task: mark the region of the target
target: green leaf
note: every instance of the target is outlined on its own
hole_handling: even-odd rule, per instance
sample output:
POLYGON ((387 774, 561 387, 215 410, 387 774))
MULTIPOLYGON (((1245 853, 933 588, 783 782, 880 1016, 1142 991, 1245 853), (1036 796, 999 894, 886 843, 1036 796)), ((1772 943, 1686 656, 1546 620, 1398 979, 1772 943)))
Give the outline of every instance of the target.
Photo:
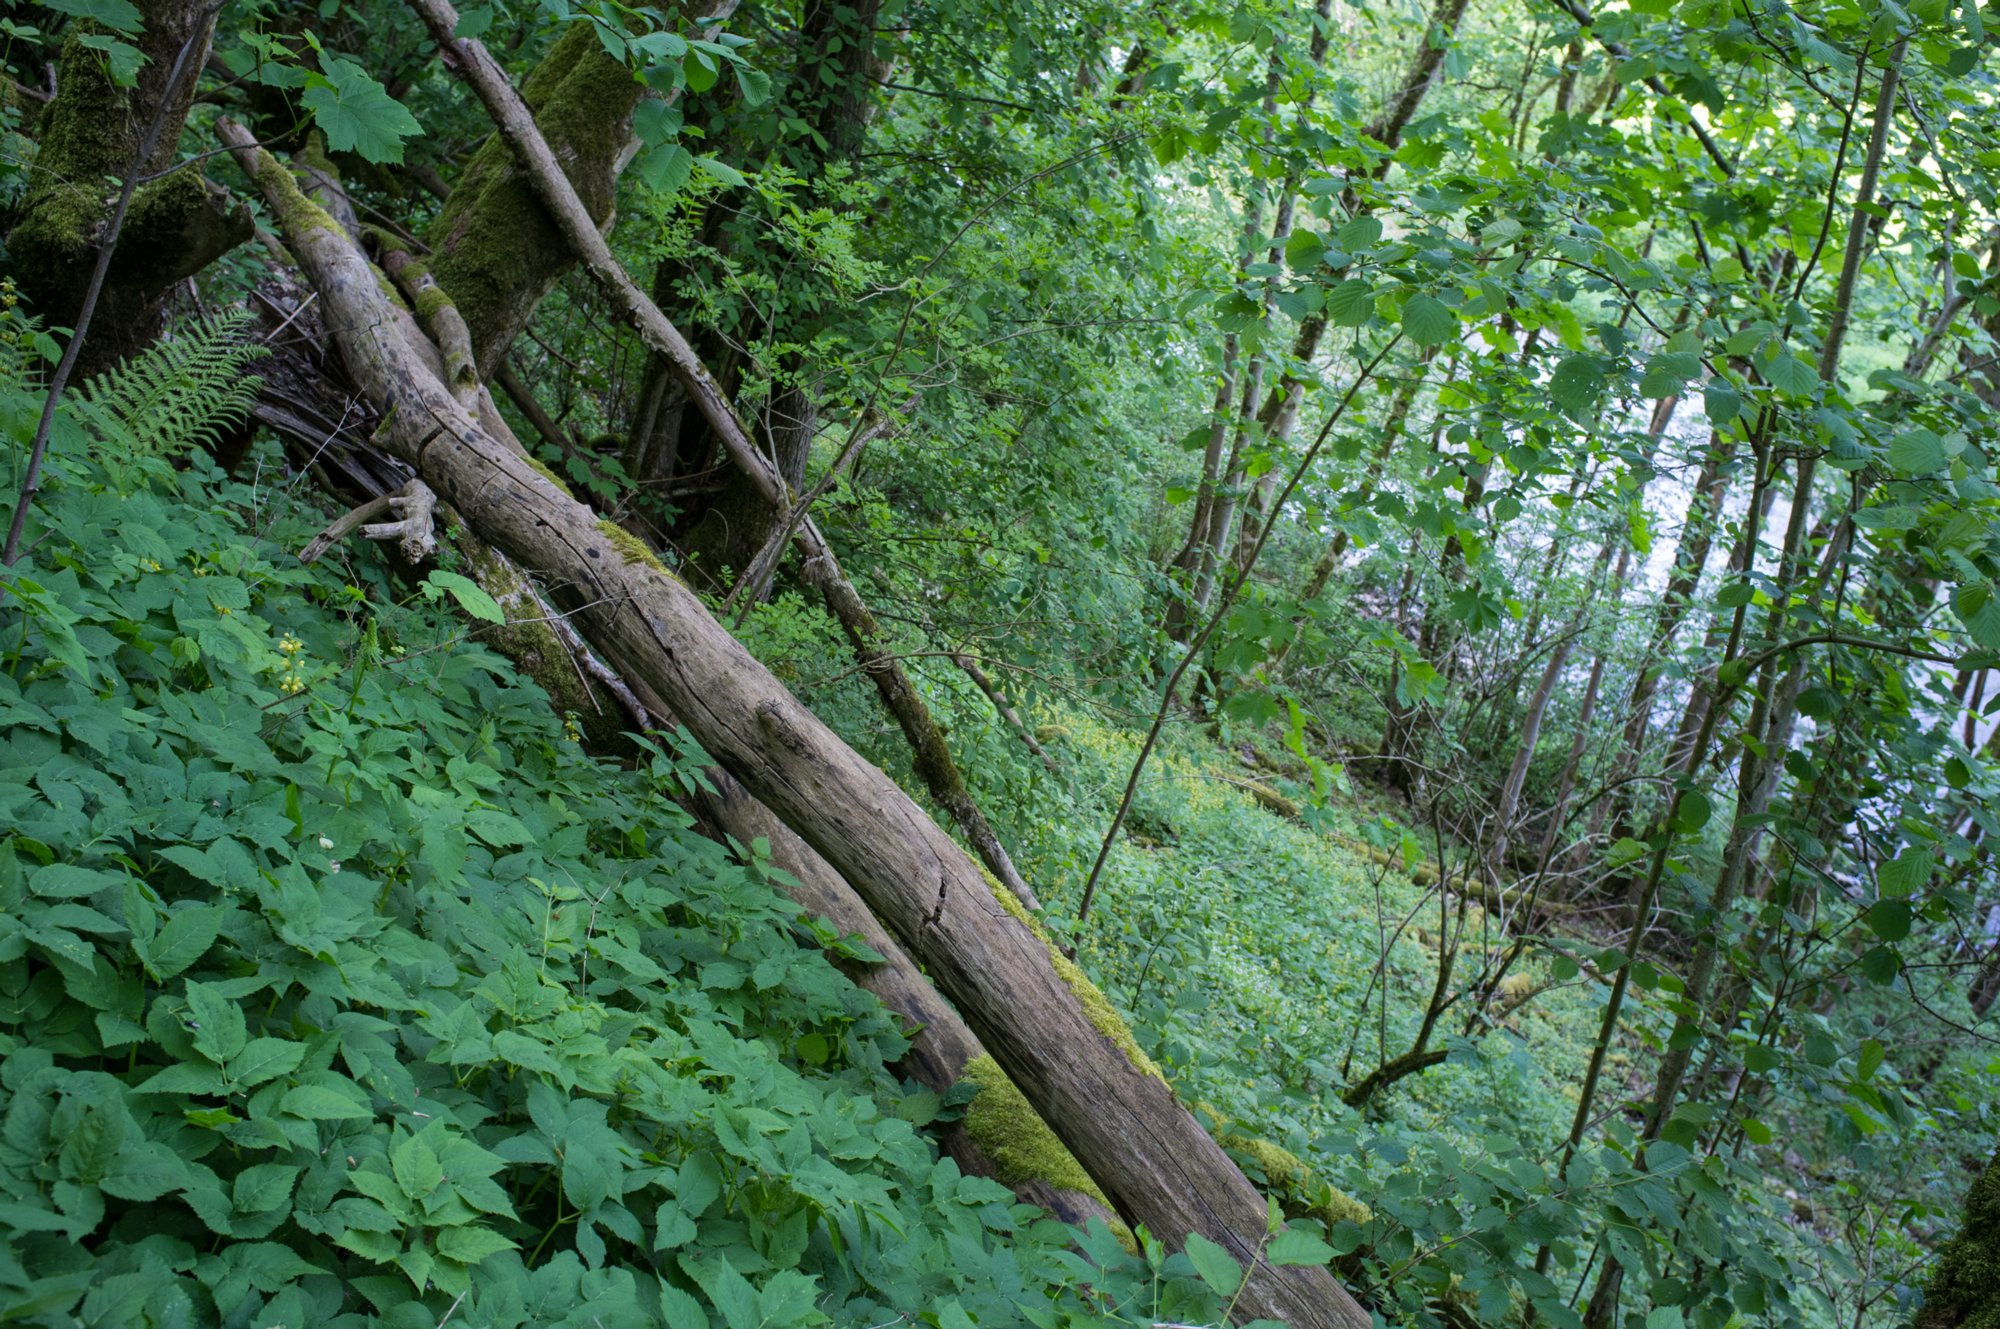
POLYGON ((1188 1235, 1185 1251, 1203 1282, 1219 1297, 1227 1298, 1233 1296, 1243 1280, 1243 1271, 1233 1257, 1219 1245, 1197 1232, 1188 1235))
POLYGON ((318 1085, 298 1085, 287 1091, 280 1101, 279 1110, 284 1113, 310 1120, 366 1119, 374 1115, 370 1110, 347 1096, 318 1085))
POLYGON ((147 1141, 136 1146, 130 1145, 120 1151, 97 1184, 106 1193, 121 1199, 136 1201, 153 1201, 185 1185, 189 1171, 182 1159, 165 1145, 157 1141, 147 1141))
POLYGON ((1878 873, 1878 883, 1882 896, 1897 898, 1908 896, 1928 883, 1934 867, 1933 857, 1928 849, 1907 847, 1892 860, 1882 865, 1878 873))
POLYGON ((1992 583, 1976 583, 1959 587, 1954 594, 1953 607, 1969 633, 1979 645, 1989 650, 2000 650, 2000 595, 1996 595, 1992 583))
POLYGON ((126 36, 135 36, 143 30, 142 13, 128 0, 40 0, 46 8, 72 17, 87 19, 126 36))
POLYGON ((1325 250, 1325 244, 1321 236, 1306 227, 1294 230, 1287 240, 1284 249, 1286 262, 1293 270, 1302 271, 1318 265, 1325 250))
POLYGON ((761 1329, 762 1317, 756 1290, 733 1267, 725 1257, 717 1256, 703 1261, 685 1260, 683 1266, 700 1285, 722 1316, 727 1329, 761 1329))
POLYGON ((226 1069, 232 1083, 239 1089, 252 1087, 292 1072, 301 1064, 306 1050, 305 1044, 296 1041, 267 1037, 260 1037, 251 1040, 229 1063, 226 1069))
POLYGON ((739 59, 731 61, 743 103, 752 108, 764 105, 770 98, 771 80, 768 74, 739 59))
POLYGON ((1359 327, 1365 325, 1374 314, 1374 292, 1372 284, 1364 279, 1355 278, 1345 280, 1334 286, 1328 291, 1325 308, 1330 322, 1337 327, 1359 327))
POLYGON ((1899 435, 1891 441, 1887 451, 1887 459, 1890 466, 1906 474, 1927 475, 1943 469, 1948 461, 1942 439, 1927 429, 1912 429, 1899 435))
POLYGON ((202 956, 216 940, 226 911, 220 907, 199 906, 176 910, 155 935, 144 941, 135 933, 132 944, 143 965, 157 981, 176 977, 202 956))
POLYGON ((1691 834, 1700 831, 1712 817, 1712 803, 1706 795, 1696 790, 1687 790, 1680 798, 1675 811, 1675 828, 1685 834, 1691 834))
POLYGON ((300 1168, 274 1164, 257 1164, 246 1168, 238 1174, 232 1186, 232 1202, 237 1212, 245 1214, 265 1213, 279 1208, 289 1201, 300 1168))
POLYGON ((1338 244, 1341 249, 1351 254, 1358 254, 1375 246, 1383 235, 1383 224, 1377 216, 1361 215, 1343 224, 1337 233, 1338 244))
POLYGON ((1449 340, 1458 332, 1458 320, 1456 314, 1436 298, 1426 294, 1419 293, 1410 297, 1404 304, 1401 314, 1401 325, 1408 336, 1419 345, 1430 346, 1440 345, 1449 340))
POLYGON ((1287 1229, 1272 1241, 1266 1251, 1266 1258, 1275 1265, 1320 1266, 1332 1260, 1336 1254, 1331 1246, 1307 1232, 1297 1229, 1287 1229))
POLYGON ((246 1048, 248 1027, 237 1003, 223 996, 211 985, 190 982, 185 986, 193 1046, 218 1064, 226 1063, 246 1048))
POLYGON ((1726 379, 1716 378, 1710 380, 1703 388, 1704 412, 1711 424, 1720 427, 1734 421, 1741 412, 1742 398, 1735 386, 1726 379))
POLYGON ((1764 370, 1769 382, 1780 391, 1796 397, 1812 397, 1821 385, 1820 376, 1813 367, 1788 349, 1778 350, 1764 370))
POLYGON ((503 609, 489 594, 468 578, 460 574, 442 570, 434 570, 426 577, 427 597, 434 600, 439 592, 448 592, 463 611, 477 620, 504 625, 507 620, 503 609))
POLYGON ((664 196, 672 196, 682 189, 691 175, 694 163, 693 154, 683 145, 676 143, 666 143, 652 149, 640 158, 636 169, 641 179, 647 187, 664 196))
POLYGON ((1742 1124, 1745 1137, 1756 1145, 1769 1145, 1774 1138, 1774 1133, 1768 1125, 1760 1120, 1746 1117, 1742 1124))
POLYGON ((1645 1329, 1684 1329, 1685 1323, 1684 1313, 1679 1306, 1663 1306, 1654 1309, 1646 1315, 1645 1329))
POLYGON ((734 187, 744 187, 748 185, 748 180, 742 173, 712 157, 699 156, 694 159, 694 165, 700 169, 707 175, 725 186, 734 187))
POLYGON ((1549 382, 1550 396, 1563 411, 1579 423, 1590 423, 1605 388, 1604 362, 1593 355, 1577 354, 1565 358, 1552 372, 1549 382))
POLYGON ((1909 934, 1913 916, 1911 908, 1905 900, 1877 900, 1864 916, 1867 926, 1883 941, 1892 943, 1903 939, 1909 934))
POLYGON ((1858 1053, 1856 1075, 1856 1080, 1864 1083, 1871 1080, 1886 1059, 1886 1048, 1880 1041, 1871 1038, 1863 1040, 1858 1053))
POLYGON ((445 1228, 437 1234, 435 1245, 440 1255, 467 1265, 476 1264, 494 1254, 517 1248, 517 1243, 488 1228, 462 1226, 445 1228))
POLYGON ((397 1184, 405 1195, 413 1199, 424 1199, 443 1181, 444 1173, 441 1161, 422 1135, 413 1135, 403 1140, 392 1149, 390 1155, 391 1168, 397 1184))
POLYGON ((372 164, 401 163, 404 140, 421 132, 422 126, 405 107, 394 99, 361 65, 320 52, 321 73, 309 73, 301 101, 325 136, 328 149, 335 152, 354 151, 372 164))
POLYGON ((123 875, 67 864, 57 863, 40 868, 29 878, 28 889, 35 895, 50 898, 76 898, 123 886, 127 879, 123 875))

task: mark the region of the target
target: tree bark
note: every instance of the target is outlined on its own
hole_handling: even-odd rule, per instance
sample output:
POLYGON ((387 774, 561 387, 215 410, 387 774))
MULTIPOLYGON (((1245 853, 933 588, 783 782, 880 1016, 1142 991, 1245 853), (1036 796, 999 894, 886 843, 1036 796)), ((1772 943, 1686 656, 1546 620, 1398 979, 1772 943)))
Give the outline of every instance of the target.
POLYGON ((82 45, 95 27, 84 20, 73 20, 62 50, 57 95, 43 114, 39 148, 19 210, 6 238, 7 265, 36 313, 51 325, 75 327, 120 188, 110 177, 139 176, 76 371, 83 378, 150 344, 160 330, 165 297, 172 287, 253 234, 250 213, 191 166, 170 170, 198 80, 190 74, 168 88, 170 71, 201 69, 209 44, 216 12, 197 0, 148 0, 140 6, 144 29, 135 41, 145 58, 132 89, 114 85, 102 54, 82 45), (158 117, 161 129, 146 160, 138 160, 146 131, 158 117), (191 43, 186 60, 176 58, 191 43))
MULTIPOLYGON (((483 144, 462 172, 425 240, 433 252, 427 268, 459 306, 473 338, 474 360, 482 380, 488 380, 554 282, 576 264, 576 256, 530 182, 524 178, 502 136, 496 133, 483 144)), ((618 175, 632 140, 632 115, 647 86, 605 52, 590 21, 570 23, 523 85, 522 93, 564 174, 598 227, 611 221, 618 175)), ((723 19, 734 11, 737 0, 705 0, 689 18, 723 19)))
POLYGON ((1924 1301, 1914 1320, 1914 1329, 1959 1329, 1993 1321, 1995 1307, 2000 1305, 2000 1153, 1996 1153, 1980 1172, 1967 1194, 1960 1231, 1942 1248, 1925 1289, 1924 1301))
POLYGON ((1364 1329, 1370 1319, 1325 1270, 1273 1267, 1260 1257, 1267 1228, 1264 1199, 1105 1015, 1079 973, 1067 978, 1051 948, 938 827, 888 777, 851 751, 710 617, 697 597, 656 563, 643 545, 569 496, 475 418, 437 382, 403 338, 368 265, 281 166, 227 121, 220 128, 283 226, 293 252, 335 317, 330 323, 357 382, 383 415, 380 443, 413 466, 481 535, 517 562, 580 598, 574 621, 613 665, 658 694, 711 754, 832 864, 942 987, 1006 1072, 1125 1215, 1177 1245, 1198 1230, 1252 1269, 1236 1309, 1246 1317, 1284 1318, 1298 1329, 1364 1329))

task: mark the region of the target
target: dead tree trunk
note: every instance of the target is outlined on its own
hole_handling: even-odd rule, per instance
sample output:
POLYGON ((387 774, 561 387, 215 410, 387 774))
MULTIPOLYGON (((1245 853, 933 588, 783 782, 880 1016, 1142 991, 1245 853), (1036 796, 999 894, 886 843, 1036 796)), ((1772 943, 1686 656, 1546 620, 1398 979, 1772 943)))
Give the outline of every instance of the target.
POLYGON ((953 1001, 1008 1075, 1124 1214, 1177 1246, 1198 1231, 1251 1267, 1237 1313, 1286 1320, 1297 1329, 1364 1329, 1370 1319, 1325 1270, 1271 1266, 1261 1255, 1268 1229, 1265 1200, 1178 1101, 1097 992, 1037 934, 1026 917, 887 776, 854 753, 780 685, 639 542, 567 494, 464 408, 430 373, 402 335, 369 265, 273 158, 227 121, 220 128, 272 208, 298 261, 335 317, 329 320, 357 384, 382 413, 381 445, 410 464, 478 533, 518 563, 579 597, 574 621, 619 671, 656 692, 711 754, 839 871, 953 1001))

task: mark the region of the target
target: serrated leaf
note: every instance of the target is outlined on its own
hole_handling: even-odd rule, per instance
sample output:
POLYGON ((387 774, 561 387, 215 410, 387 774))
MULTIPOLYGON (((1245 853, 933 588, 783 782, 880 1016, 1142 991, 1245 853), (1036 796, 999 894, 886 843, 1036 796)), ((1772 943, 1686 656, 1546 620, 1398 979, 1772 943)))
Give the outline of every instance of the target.
POLYGON ((1813 367, 1788 349, 1780 349, 1764 367, 1764 374, 1768 381, 1781 392, 1798 397, 1812 397, 1821 385, 1820 376, 1813 367))
POLYGON ((1906 474, 1927 475, 1943 469, 1948 460, 1942 439, 1927 429, 1912 429, 1900 434, 1891 441, 1885 455, 1890 466, 1906 474))
MULTIPOLYGON (((504 625, 507 620, 504 610, 491 596, 470 579, 460 574, 437 569, 428 575, 426 582, 437 591, 449 593, 463 611, 477 620, 504 625)), ((436 598, 435 592, 431 592, 431 598, 436 598)))
POLYGON ((1358 254, 1376 245, 1383 235, 1383 224, 1380 219, 1371 215, 1362 215, 1344 223, 1337 233, 1339 248, 1351 254, 1358 254))
POLYGON ((1880 1041, 1870 1038, 1862 1041, 1857 1058, 1856 1079, 1864 1083, 1872 1079, 1886 1059, 1886 1048, 1880 1041))
POLYGON ((185 971, 214 944, 226 913, 221 907, 199 906, 177 910, 151 938, 143 941, 136 933, 133 938, 133 948, 148 971, 157 980, 170 979, 185 971))
POLYGON ((1374 291, 1371 283, 1364 279, 1354 278, 1342 281, 1327 292, 1325 308, 1329 320, 1335 327, 1359 327, 1365 325, 1374 314, 1374 291))
POLYGON ((1456 314, 1433 296, 1420 293, 1410 297, 1403 306, 1400 321, 1404 332, 1419 345, 1428 346, 1440 345, 1451 339, 1458 331, 1458 320, 1456 314))
POLYGON ((694 165, 723 185, 731 187, 744 187, 748 185, 748 180, 742 173, 712 157, 699 156, 694 158, 694 165))
POLYGON ((1243 1271, 1234 1258, 1221 1246, 1199 1233, 1195 1232, 1188 1235, 1185 1251, 1203 1282, 1219 1297, 1227 1298, 1233 1296, 1243 1280, 1243 1271))
POLYGON ((135 1146, 129 1145, 118 1154, 98 1183, 100 1189, 117 1198, 133 1201, 152 1201, 185 1185, 188 1177, 187 1166, 178 1155, 158 1141, 146 1141, 135 1146))
POLYGON ((1266 1257, 1273 1265, 1323 1266, 1334 1258, 1335 1252, 1331 1246, 1307 1232, 1297 1229, 1287 1229, 1272 1241, 1266 1251, 1266 1257))
POLYGON ((253 1087, 291 1072, 301 1064, 306 1049, 304 1044, 296 1041, 267 1037, 260 1037, 251 1040, 237 1056, 231 1059, 226 1069, 231 1080, 238 1089, 253 1087))
POLYGON ((1892 943, 1906 938, 1911 929, 1912 911, 1908 903, 1902 900, 1889 899, 1877 901, 1863 917, 1867 925, 1882 941, 1892 943))
POLYGON ((744 105, 755 108, 764 105, 770 98, 771 80, 768 74, 739 59, 731 62, 744 105))
POLYGON ((1565 413, 1580 423, 1589 423, 1603 394, 1605 386, 1604 362, 1596 357, 1584 353, 1566 357, 1552 372, 1549 382, 1550 396, 1565 413))
POLYGON ((127 0, 40 0, 47 9, 73 17, 87 19, 126 36, 135 36, 143 30, 143 23, 140 11, 127 0))
POLYGON ((1954 594, 1953 607, 1969 633, 1979 645, 1989 650, 2000 650, 2000 599, 1990 583, 1977 583, 1960 587, 1954 594))
POLYGON ((1287 239, 1284 250, 1286 262, 1292 269, 1302 271, 1318 265, 1325 250, 1323 237, 1308 228, 1294 229, 1287 239))
POLYGON ((30 893, 47 898, 76 898, 115 888, 122 888, 127 879, 124 875, 63 863, 54 863, 39 869, 27 880, 30 893))
POLYGON ((375 164, 401 163, 404 140, 421 132, 421 125, 404 106, 393 98, 361 65, 321 52, 321 72, 308 74, 301 101, 325 136, 328 149, 335 152, 352 151, 375 164))
POLYGON ((220 1095, 225 1091, 220 1069, 214 1066, 180 1063, 163 1069, 134 1087, 133 1092, 148 1094, 187 1094, 220 1095))
POLYGON ((1934 866, 1933 857, 1928 849, 1909 847, 1902 850, 1896 858, 1882 865, 1878 873, 1878 884, 1882 895, 1894 898, 1908 896, 1926 884, 1930 879, 1934 866))
POLYGON ((467 1265, 476 1264, 494 1254, 517 1248, 517 1243, 488 1228, 462 1226, 445 1228, 438 1233, 435 1244, 439 1254, 467 1265))
POLYGON ((443 1181, 444 1173, 441 1161, 422 1135, 413 1135, 399 1142, 390 1152, 390 1162, 395 1181, 404 1194, 412 1199, 424 1199, 443 1181))
POLYGON ((279 1208, 288 1202, 299 1171, 298 1167, 273 1164, 256 1164, 244 1169, 234 1180, 231 1193, 233 1206, 238 1213, 247 1214, 265 1213, 279 1208))
POLYGON ((280 1112, 310 1120, 366 1119, 373 1115, 371 1111, 347 1096, 319 1085, 297 1085, 285 1093, 279 1104, 280 1112))
POLYGON ((248 1039, 246 1022, 238 1004, 224 996, 211 985, 190 982, 185 987, 193 1047, 219 1064, 225 1063, 245 1049, 248 1039))
POLYGON ((1733 384, 1724 379, 1717 378, 1709 381, 1703 388, 1704 412, 1710 423, 1718 427, 1729 424, 1737 418, 1742 409, 1742 397, 1733 384))
POLYGON ((685 146, 678 143, 666 143, 649 150, 640 159, 636 168, 639 177, 648 188, 664 196, 672 196, 682 189, 691 175, 695 157, 685 146))

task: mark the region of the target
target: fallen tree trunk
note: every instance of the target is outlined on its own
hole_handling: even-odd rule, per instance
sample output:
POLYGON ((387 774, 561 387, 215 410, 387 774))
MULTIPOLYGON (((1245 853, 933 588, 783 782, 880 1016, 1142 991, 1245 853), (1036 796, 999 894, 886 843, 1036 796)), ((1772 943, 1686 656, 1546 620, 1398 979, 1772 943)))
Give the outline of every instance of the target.
MULTIPOLYGON (((789 485, 737 416, 725 393, 686 339, 616 261, 590 212, 541 133, 530 107, 479 41, 456 37, 458 15, 445 0, 410 0, 440 46, 479 97, 557 230, 612 306, 671 369, 740 472, 774 513, 797 515, 789 485)), ((915 771, 994 876, 1032 910, 1040 905, 966 787, 940 730, 910 677, 810 516, 799 516, 793 539, 803 559, 805 580, 818 591, 848 637, 858 661, 901 728, 914 753, 915 771)))
POLYGON ((856 754, 783 688, 636 539, 567 494, 449 394, 402 334, 367 262, 327 216, 300 193, 291 175, 240 128, 224 120, 217 129, 273 209, 293 253, 333 316, 329 320, 350 372, 384 419, 378 442, 405 461, 491 545, 577 599, 573 622, 622 674, 656 692, 708 752, 828 861, 927 970, 1018 1088, 1126 1216, 1176 1246, 1198 1231, 1251 1269, 1234 1309, 1243 1318, 1282 1318, 1301 1329, 1363 1329, 1371 1320, 1325 1269, 1272 1266, 1262 1255, 1269 1233, 1265 1200, 1181 1104, 1096 990, 1037 934, 1013 897, 988 879, 892 780, 856 754))

